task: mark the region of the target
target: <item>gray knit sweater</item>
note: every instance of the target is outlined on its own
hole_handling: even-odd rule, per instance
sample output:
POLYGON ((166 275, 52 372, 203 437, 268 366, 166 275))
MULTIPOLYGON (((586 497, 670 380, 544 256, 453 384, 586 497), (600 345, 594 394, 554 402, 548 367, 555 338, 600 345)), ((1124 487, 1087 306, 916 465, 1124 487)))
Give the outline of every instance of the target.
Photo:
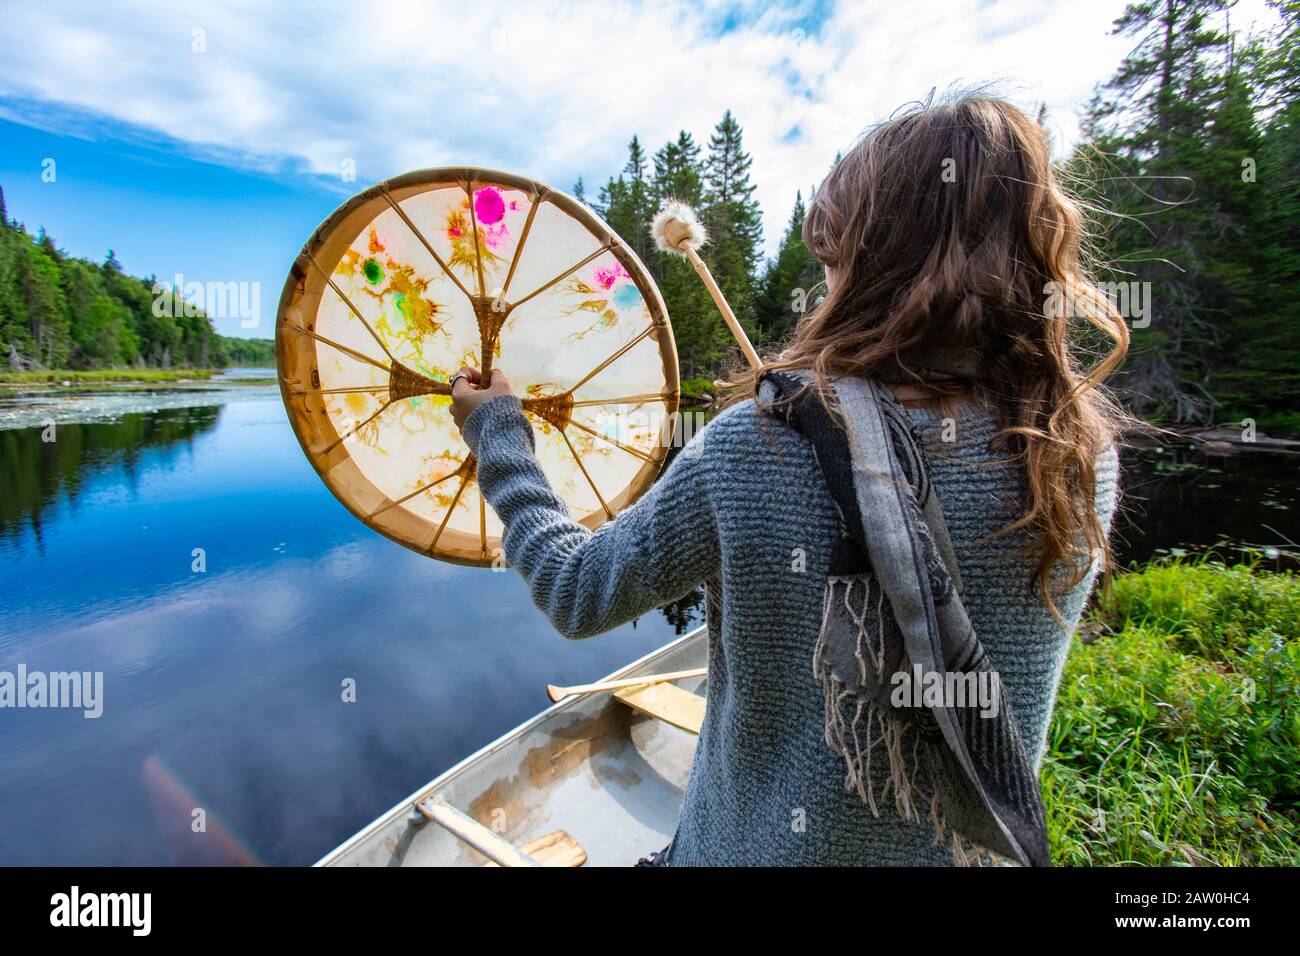
MULTIPOLYGON (((902 822, 887 800, 878 818, 844 785, 845 765, 825 744, 823 695, 811 665, 821 620, 828 561, 838 528, 833 503, 807 440, 757 410, 752 400, 732 406, 699 432, 639 502, 593 533, 572 521, 535 461, 532 429, 513 395, 485 401, 467 420, 463 435, 477 456, 481 488, 505 525, 505 558, 525 577, 535 602, 565 637, 582 638, 601 633, 705 585, 709 636, 707 710, 668 863, 672 865, 952 865, 948 844, 936 842, 930 824, 902 822)), ((1031 569, 1014 535, 981 540, 1013 519, 1022 479, 988 448, 996 426, 986 410, 967 402, 945 441, 938 411, 910 410, 926 450, 958 560, 970 619, 998 670, 1036 767, 1041 763, 1048 724, 1068 646, 1092 583, 1091 575, 1057 603, 1070 629, 1063 631, 1027 584, 1031 569)), ((1099 463, 1097 508, 1108 527, 1116 500, 1117 462, 1113 452, 1099 463)))

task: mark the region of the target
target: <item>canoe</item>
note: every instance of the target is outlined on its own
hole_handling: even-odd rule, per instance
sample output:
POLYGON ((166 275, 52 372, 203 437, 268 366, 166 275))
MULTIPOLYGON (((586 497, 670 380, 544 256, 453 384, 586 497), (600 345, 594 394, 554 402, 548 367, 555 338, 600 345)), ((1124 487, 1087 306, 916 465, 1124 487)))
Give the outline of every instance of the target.
MULTIPOLYGON (((666 683, 653 683, 567 697, 444 772, 318 861, 317 866, 481 866, 486 865, 627 866, 667 844, 675 828, 704 710, 703 676, 666 683)), ((608 676, 604 682, 703 668, 707 662, 707 634, 702 626, 608 676)))

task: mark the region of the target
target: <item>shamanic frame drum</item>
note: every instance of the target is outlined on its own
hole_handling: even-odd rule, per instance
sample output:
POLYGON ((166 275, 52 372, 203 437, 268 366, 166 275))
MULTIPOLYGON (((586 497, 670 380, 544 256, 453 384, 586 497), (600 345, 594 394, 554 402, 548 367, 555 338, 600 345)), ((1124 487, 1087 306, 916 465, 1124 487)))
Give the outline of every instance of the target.
POLYGON ((539 463, 576 520, 593 530, 637 498, 655 480, 675 433, 679 393, 678 359, 666 309, 649 272, 624 241, 581 202, 534 181, 506 173, 464 167, 415 171, 378 184, 345 202, 317 230, 296 259, 283 290, 277 314, 276 350, 282 396, 295 432, 309 460, 334 495, 365 524, 415 551, 448 561, 483 566, 499 562, 502 525, 478 491, 475 462, 449 414, 449 380, 462 365, 505 369, 533 427, 539 463))

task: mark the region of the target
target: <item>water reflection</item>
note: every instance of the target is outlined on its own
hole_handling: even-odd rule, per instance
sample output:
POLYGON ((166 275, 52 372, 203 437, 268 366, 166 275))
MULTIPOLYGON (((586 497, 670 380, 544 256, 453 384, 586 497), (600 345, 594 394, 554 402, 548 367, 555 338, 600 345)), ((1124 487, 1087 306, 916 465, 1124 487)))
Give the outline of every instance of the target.
POLYGON ((188 445, 194 436, 215 427, 220 410, 216 407, 198 407, 129 414, 114 422, 89 424, 74 423, 0 431, 0 502, 0 538, 13 538, 26 527, 39 542, 45 513, 62 501, 73 508, 87 480, 97 473, 116 466, 128 491, 133 493, 143 458, 161 449, 164 461, 178 453, 177 445, 188 445))
POLYGON ((1123 566, 1164 554, 1212 548, 1229 560, 1240 547, 1295 549, 1300 539, 1300 487, 1295 480, 1300 457, 1293 454, 1248 451, 1222 456, 1209 456, 1193 445, 1172 445, 1161 448, 1128 450, 1123 459, 1124 506, 1115 530, 1115 548, 1123 566))
POLYGON ((652 614, 594 641, 567 642, 535 610, 518 575, 434 563, 371 533, 330 496, 300 452, 277 399, 198 410, 167 410, 127 423, 60 430, 56 450, 39 449, 39 429, 2 435, 6 488, 17 488, 0 542, 0 669, 104 671, 104 716, 91 721, 72 711, 0 709, 0 802, 7 814, 0 836, 0 864, 310 862, 441 770, 546 706, 545 684, 592 680, 670 640, 690 613, 652 614), (342 702, 342 681, 356 681, 357 703, 342 702), (196 807, 208 817, 206 834, 189 828, 196 807), (207 573, 191 571, 195 548, 204 549, 207 573))

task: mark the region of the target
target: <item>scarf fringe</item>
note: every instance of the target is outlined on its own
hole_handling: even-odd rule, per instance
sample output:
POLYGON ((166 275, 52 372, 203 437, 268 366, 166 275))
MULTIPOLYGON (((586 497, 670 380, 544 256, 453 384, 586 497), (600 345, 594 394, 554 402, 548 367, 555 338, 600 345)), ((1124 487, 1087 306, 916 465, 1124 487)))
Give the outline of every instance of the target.
MULTIPOLYGON (((837 600, 857 630, 856 659, 860 686, 873 676, 877 687, 886 684, 884 615, 877 612, 875 634, 869 624, 867 610, 871 595, 870 579, 859 577, 831 577, 825 589, 822 626, 813 656, 813 669, 822 686, 826 714, 825 737, 828 746, 846 762, 845 790, 856 792, 876 818, 892 791, 895 811, 904 822, 922 823, 922 807, 934 831, 936 846, 949 839, 955 866, 984 866, 1010 862, 974 844, 946 825, 939 775, 933 772, 933 745, 923 740, 919 731, 891 708, 863 698, 834 676, 830 656, 830 632, 837 600), (871 775, 871 758, 877 749, 884 750, 890 771, 878 791, 871 775), (861 613, 855 608, 852 598, 856 584, 864 588, 861 613), (927 790, 917 778, 929 780, 933 786, 927 790)), ((882 589, 878 602, 885 600, 882 589)))

